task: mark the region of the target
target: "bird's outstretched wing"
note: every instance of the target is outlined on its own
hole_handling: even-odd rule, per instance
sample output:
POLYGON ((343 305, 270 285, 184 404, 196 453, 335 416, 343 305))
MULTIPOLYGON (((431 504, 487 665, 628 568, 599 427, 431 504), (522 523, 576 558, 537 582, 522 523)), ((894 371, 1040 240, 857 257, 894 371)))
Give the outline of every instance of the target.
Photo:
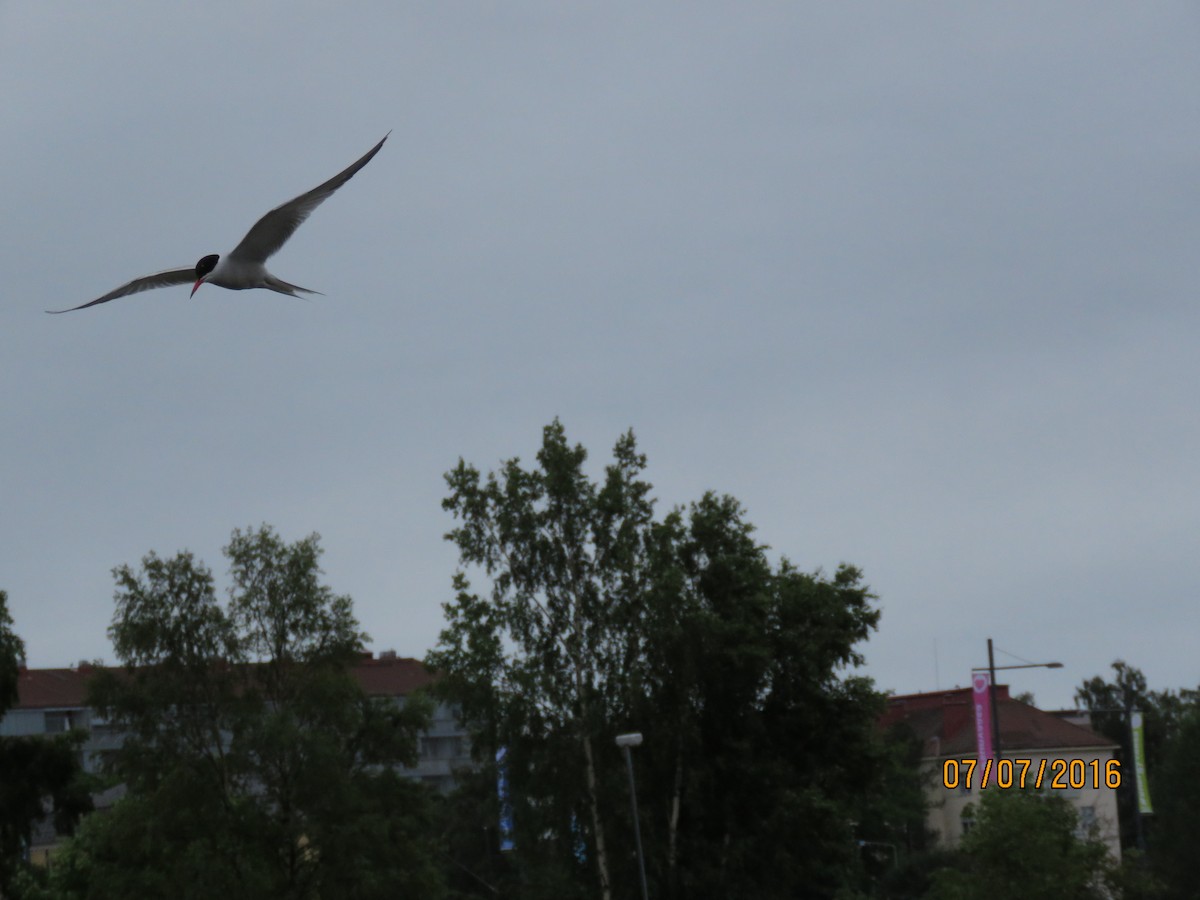
POLYGON ((229 258, 261 264, 280 249, 317 206, 323 202, 367 164, 381 148, 389 135, 390 131, 380 142, 354 163, 337 175, 315 188, 268 212, 252 227, 242 240, 229 254, 229 258))
POLYGON ((196 278, 195 265, 184 268, 170 269, 136 278, 99 298, 76 307, 62 310, 46 310, 52 314, 59 314, 82 309, 107 302, 118 298, 148 290, 192 282, 196 278))

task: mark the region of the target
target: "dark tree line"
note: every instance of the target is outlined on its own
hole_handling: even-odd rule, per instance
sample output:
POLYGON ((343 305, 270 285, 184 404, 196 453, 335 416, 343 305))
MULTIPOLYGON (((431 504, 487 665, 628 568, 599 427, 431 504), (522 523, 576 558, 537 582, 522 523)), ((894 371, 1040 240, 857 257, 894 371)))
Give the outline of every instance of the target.
MULTIPOLYGON (((884 699, 867 678, 855 675, 860 649, 880 617, 858 569, 842 565, 830 576, 799 571, 785 560, 773 564, 735 499, 713 494, 658 518, 632 432, 618 440, 602 478, 594 482, 585 470, 586 452, 556 422, 546 428, 534 467, 511 460, 485 478, 463 460, 446 478, 451 492, 444 505, 459 522, 451 534, 463 564, 483 574, 488 590, 476 593, 463 570, 456 577, 457 598, 446 606, 448 625, 429 661, 445 675, 441 690, 460 705, 476 734, 479 759, 487 762, 503 747, 513 798, 516 850, 504 857, 467 856, 507 897, 634 897, 638 890, 625 770, 613 738, 623 732, 640 731, 646 740, 635 753, 648 874, 653 897, 759 897, 828 896, 868 884, 860 841, 880 838, 906 847, 923 832, 921 797, 914 778, 893 778, 906 749, 886 742, 875 725, 884 699)), ((479 779, 476 832, 495 824, 494 782, 479 779)))
MULTIPOLYGON (((47 818, 62 833, 72 833, 81 816, 92 808, 88 781, 83 775, 77 761, 81 735, 66 734, 47 737, 0 736, 0 897, 7 897, 33 881, 33 872, 26 862, 36 826, 47 818)), ((24 657, 24 644, 14 631, 6 593, 0 589, 0 718, 17 704, 18 682, 24 657)))
POLYGON ((1195 815, 1200 803, 1200 689, 1150 690, 1143 672, 1121 660, 1113 662, 1111 681, 1095 675, 1076 690, 1076 700, 1083 709, 1095 710, 1091 716, 1096 729, 1120 746, 1119 755, 1127 774, 1118 797, 1121 823, 1121 841, 1124 852, 1139 860, 1143 871, 1157 887, 1157 896, 1190 900, 1200 896, 1200 855, 1195 851, 1200 835, 1200 822, 1195 815), (1153 814, 1143 817, 1142 849, 1137 835, 1134 760, 1127 710, 1139 710, 1143 713, 1145 757, 1153 814))
MULTIPOLYGON (((456 703, 471 732, 476 762, 444 796, 405 776, 433 701, 415 695, 402 704, 366 697, 348 672, 365 642, 349 601, 322 582, 317 537, 286 544, 268 527, 234 532, 227 548, 229 596, 219 599, 212 572, 186 552, 116 568, 116 610, 109 634, 120 665, 94 677, 89 702, 127 735, 103 776, 126 793, 110 810, 81 819, 94 786, 78 769, 79 736, 0 740, 0 896, 32 898, 356 898, 395 897, 624 898, 640 894, 626 768, 614 738, 637 730, 645 740, 633 753, 650 896, 657 898, 1193 897, 1200 878, 1192 835, 1200 724, 1194 692, 1149 692, 1139 671, 1118 662, 1114 682, 1092 679, 1079 690, 1080 704, 1098 711, 1136 705, 1146 713, 1148 755, 1156 809, 1147 831, 1148 855, 1117 869, 1097 844, 1078 834, 1073 810, 1052 798, 1001 794, 983 799, 976 827, 956 852, 928 846, 920 744, 902 731, 883 735, 876 726, 885 698, 857 669, 880 614, 858 568, 805 572, 767 551, 736 499, 710 492, 687 506, 658 512, 632 431, 621 437, 598 478, 557 421, 548 426, 532 465, 513 459, 485 476, 463 460, 447 474, 447 499, 460 564, 440 641, 427 662, 439 672, 438 697, 456 703), (33 828, 48 813, 68 837, 48 877, 21 862, 33 828), (503 834, 496 778, 508 781, 511 833, 503 834)), ((21 647, 0 592, 0 711, 14 703, 21 647)), ((1124 716, 1097 712, 1099 729, 1126 745, 1124 716)))
POLYGON ((365 641, 348 600, 321 583, 316 535, 288 545, 266 526, 234 534, 226 549, 232 585, 226 603, 218 601, 212 573, 187 552, 165 559, 149 553, 137 572, 125 565, 115 570, 117 608, 109 634, 122 667, 98 671, 89 684, 89 704, 123 732, 125 740, 107 767, 108 783, 123 785, 126 793, 111 809, 88 817, 54 860, 48 883, 27 885, 21 896, 65 898, 323 898, 439 897, 443 881, 434 841, 435 800, 423 786, 400 774, 399 767, 416 763, 417 734, 427 721, 428 706, 416 697, 403 706, 366 696, 348 672, 365 641))

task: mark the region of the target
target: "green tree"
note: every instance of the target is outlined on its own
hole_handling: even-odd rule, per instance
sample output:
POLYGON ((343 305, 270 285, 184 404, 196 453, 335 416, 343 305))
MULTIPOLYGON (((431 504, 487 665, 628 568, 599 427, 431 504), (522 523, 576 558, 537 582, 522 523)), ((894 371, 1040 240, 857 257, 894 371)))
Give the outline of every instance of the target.
MULTIPOLYGON (((88 784, 79 762, 80 734, 52 736, 0 737, 0 897, 20 897, 39 879, 24 860, 25 852, 31 844, 34 826, 49 814, 57 831, 69 835, 82 815, 92 808, 88 784)), ((0 590, 0 719, 17 703, 20 672, 24 656, 24 644, 13 629, 13 621, 8 610, 6 592, 0 590)))
POLYGON ((66 897, 191 897, 372 898, 403 894, 434 898, 441 892, 429 831, 432 809, 424 787, 398 773, 397 766, 415 763, 417 732, 427 720, 427 704, 366 697, 348 671, 366 640, 353 615, 350 599, 321 584, 317 535, 286 545, 268 526, 256 530, 236 531, 224 551, 230 562, 231 585, 227 605, 218 602, 211 572, 185 552, 165 560, 150 552, 137 573, 125 565, 115 570, 117 608, 109 634, 124 669, 101 672, 92 681, 90 701, 127 734, 111 768, 129 791, 110 813, 88 819, 55 872, 55 885, 66 897))
MULTIPOLYGON (((490 882, 523 897, 626 896, 637 892, 626 773, 612 739, 622 731, 643 731, 645 744, 635 752, 648 873, 656 896, 723 897, 790 897, 801 891, 831 893, 861 874, 855 822, 891 829, 878 798, 890 752, 874 726, 883 700, 867 679, 846 674, 862 660, 856 647, 876 625, 878 614, 856 568, 842 565, 832 578, 800 572, 785 561, 773 567, 736 500, 712 494, 657 521, 632 431, 618 439, 602 480, 594 483, 584 471, 586 450, 569 444, 558 421, 546 427, 534 469, 512 459, 486 478, 462 460, 446 477, 451 492, 443 504, 460 523, 446 536, 457 545, 462 565, 481 568, 492 584, 488 596, 475 594, 463 570, 455 575, 456 600, 445 605, 448 624, 429 662, 443 673, 442 687, 476 731, 476 752, 486 762, 503 746, 513 798, 518 850, 485 870, 490 882)), ((494 817, 496 805, 480 795, 474 808, 494 817)), ((494 769, 485 773, 481 790, 494 790, 494 769)))
MULTIPOLYGON (((652 511, 648 485, 637 478, 645 464, 630 432, 618 442, 605 484, 598 488, 583 471, 586 450, 569 446, 558 422, 547 428, 537 470, 525 471, 515 458, 481 484, 478 471, 462 461, 446 478, 452 494, 442 504, 463 522, 446 537, 457 544, 463 564, 480 566, 494 576, 490 600, 473 595, 462 571, 455 576, 457 600, 445 607, 450 624, 430 662, 447 677, 447 692, 460 705, 467 719, 482 729, 481 744, 491 756, 499 746, 507 747, 523 850, 521 859, 541 868, 540 880, 556 867, 567 874, 582 868, 581 857, 592 858, 602 897, 611 897, 611 876, 598 754, 606 753, 613 689, 620 687, 617 674, 632 649, 627 642, 641 592, 643 539, 652 511), (576 852, 581 839, 587 850, 576 852)), ((556 880, 546 894, 560 889, 556 880)))
MULTIPOLYGON (((1151 797, 1157 807, 1159 797, 1176 792, 1179 785, 1163 776, 1162 769, 1170 748, 1180 731, 1185 717, 1196 710, 1200 692, 1186 689, 1154 691, 1149 689, 1143 672, 1118 659, 1112 665, 1114 676, 1110 682, 1096 676, 1086 681, 1076 690, 1075 697, 1081 708, 1091 711, 1092 726, 1100 733, 1120 745, 1119 758, 1130 777, 1124 778, 1118 798, 1122 848, 1137 848, 1136 812, 1137 804, 1129 710, 1141 710, 1143 715, 1145 757, 1151 797)), ((1159 824, 1156 817, 1143 817, 1143 827, 1148 842, 1152 843, 1159 824)))
POLYGON ((1114 896, 1110 889, 1115 869, 1104 844, 1090 837, 1077 835, 1078 817, 1069 802, 1057 795, 1025 791, 991 791, 984 792, 973 828, 963 837, 957 865, 936 872, 932 900, 1097 900, 1114 896))
POLYGON ((1155 794, 1155 823, 1150 850, 1150 858, 1156 871, 1167 886, 1166 895, 1181 900, 1195 900, 1200 897, 1200 856, 1196 851, 1200 835, 1196 814, 1200 798, 1200 710, 1192 708, 1181 720, 1177 731, 1167 746, 1158 768, 1157 784, 1164 787, 1155 794))
POLYGON ((0 589, 0 716, 15 706, 19 698, 19 676, 25 650, 23 642, 13 629, 13 620, 9 611, 7 593, 0 589))
POLYGON ((883 700, 868 679, 843 674, 862 660, 856 646, 867 637, 879 618, 857 569, 842 565, 830 579, 796 570, 786 560, 773 568, 736 500, 709 493, 685 510, 675 510, 652 529, 645 613, 634 632, 642 646, 626 712, 630 722, 648 723, 644 769, 648 769, 647 806, 669 812, 648 822, 648 830, 664 845, 658 881, 671 896, 792 896, 798 884, 818 893, 832 893, 854 872, 861 858, 857 841, 868 837, 851 824, 883 830, 883 817, 869 809, 881 783, 887 754, 875 726, 883 700))

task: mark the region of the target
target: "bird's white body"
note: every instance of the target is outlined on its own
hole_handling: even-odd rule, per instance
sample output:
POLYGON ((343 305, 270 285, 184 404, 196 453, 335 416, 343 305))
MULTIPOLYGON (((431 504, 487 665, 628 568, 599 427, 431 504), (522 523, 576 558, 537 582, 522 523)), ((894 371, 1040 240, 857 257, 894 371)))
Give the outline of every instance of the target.
POLYGON ((234 290, 262 288, 295 297, 302 293, 320 293, 281 280, 267 271, 265 261, 278 251, 316 207, 335 192, 369 162, 387 139, 386 135, 369 152, 337 175, 315 188, 272 210, 259 219, 234 249, 223 256, 213 254, 203 257, 195 266, 172 269, 139 277, 95 300, 67 310, 47 311, 58 313, 78 310, 151 289, 193 282, 192 295, 205 283, 234 290))
POLYGON ((203 279, 205 283, 236 290, 266 287, 269 274, 263 264, 258 262, 241 260, 225 255, 220 258, 215 268, 203 279))
POLYGON ((287 294, 293 294, 287 288, 313 293, 317 292, 295 286, 282 281, 269 273, 263 263, 255 260, 240 259, 230 254, 219 258, 216 267, 202 279, 203 283, 234 290, 264 288, 287 294))

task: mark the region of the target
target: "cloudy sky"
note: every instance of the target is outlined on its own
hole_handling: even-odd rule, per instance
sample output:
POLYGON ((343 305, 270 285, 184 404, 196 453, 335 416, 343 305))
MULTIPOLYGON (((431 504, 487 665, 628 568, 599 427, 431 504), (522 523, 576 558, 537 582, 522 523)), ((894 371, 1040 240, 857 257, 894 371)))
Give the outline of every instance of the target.
POLYGON ((1065 668, 1011 673, 1044 706, 1069 705, 1074 687, 1121 657, 1142 668, 1155 688, 1196 686, 1200 619, 1200 416, 1196 416, 1200 202, 1200 15, 1191 3, 1088 3, 204 3, 3 3, 0 33, 0 581, 34 667, 111 655, 112 567, 187 548, 223 574, 222 548, 234 527, 269 522, 289 540, 320 532, 328 581, 351 597, 375 648, 420 656, 435 643, 454 565, 442 476, 461 456, 485 470, 514 455, 530 460, 553 416, 590 450, 598 473, 620 432, 635 429, 663 510, 714 490, 739 497, 763 542, 809 571, 854 562, 880 597, 882 627, 865 648, 868 673, 896 693, 966 684, 990 637, 1007 653, 1065 668), (262 291, 168 288, 59 317, 42 312, 88 301, 134 276, 228 251, 261 213, 332 176, 393 129, 373 162, 314 215, 270 264, 278 276, 327 294, 306 303, 262 291))

